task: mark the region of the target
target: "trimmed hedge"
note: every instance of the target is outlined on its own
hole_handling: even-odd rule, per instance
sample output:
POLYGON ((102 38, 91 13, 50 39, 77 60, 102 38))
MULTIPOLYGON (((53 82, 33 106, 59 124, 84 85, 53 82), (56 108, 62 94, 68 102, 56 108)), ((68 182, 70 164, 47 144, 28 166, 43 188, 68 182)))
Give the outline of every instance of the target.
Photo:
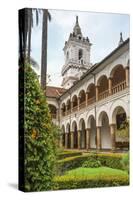
POLYGON ((77 168, 81 166, 82 166, 83 162, 87 159, 88 156, 81 155, 83 156, 79 156, 69 157, 58 161, 58 170, 57 174, 61 175, 65 173, 64 172, 69 170, 77 168))
POLYGON ((102 187, 119 186, 124 186, 129 185, 129 180, 128 175, 110 176, 105 175, 103 176, 96 176, 92 177, 86 176, 88 177, 82 176, 69 176, 66 175, 62 176, 58 176, 54 178, 54 186, 55 184, 54 190, 63 189, 71 189, 88 188, 102 187))
POLYGON ((123 169, 122 163, 121 162, 123 155, 121 154, 115 154, 109 153, 111 154, 104 154, 101 153, 97 154, 88 154, 79 156, 69 157, 58 161, 58 174, 63 174, 65 171, 77 168, 82 166, 85 161, 91 162, 92 158, 96 160, 100 161, 101 165, 104 166, 111 167, 109 168, 123 169))
POLYGON ((105 166, 112 168, 119 169, 123 169, 122 163, 121 162, 123 155, 119 154, 99 154, 98 153, 97 158, 101 163, 104 167, 105 166))
POLYGON ((72 151, 68 152, 70 151, 66 151, 64 152, 59 154, 58 156, 59 160, 64 159, 69 157, 78 156, 82 155, 82 152, 74 151, 72 151))

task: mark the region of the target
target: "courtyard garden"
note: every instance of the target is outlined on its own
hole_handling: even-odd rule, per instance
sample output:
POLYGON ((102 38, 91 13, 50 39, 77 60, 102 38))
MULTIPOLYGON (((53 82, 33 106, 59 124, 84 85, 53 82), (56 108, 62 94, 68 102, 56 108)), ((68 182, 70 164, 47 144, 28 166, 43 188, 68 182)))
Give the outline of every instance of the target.
POLYGON ((62 189, 68 189, 89 188, 102 187, 117 186, 121 186, 128 185, 129 183, 129 167, 128 169, 129 161, 128 154, 124 153, 84 153, 76 151, 63 151, 65 152, 59 154, 58 163, 57 175, 54 178, 54 188, 55 190, 62 189))

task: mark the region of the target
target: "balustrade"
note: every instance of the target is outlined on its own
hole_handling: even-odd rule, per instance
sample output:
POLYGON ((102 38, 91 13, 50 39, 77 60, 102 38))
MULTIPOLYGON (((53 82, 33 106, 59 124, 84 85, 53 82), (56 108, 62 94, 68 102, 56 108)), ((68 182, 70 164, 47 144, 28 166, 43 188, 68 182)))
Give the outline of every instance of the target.
POLYGON ((112 88, 112 94, 114 94, 120 91, 125 89, 126 87, 126 81, 124 81, 118 84, 113 87, 112 88))
POLYGON ((85 101, 79 104, 79 109, 81 109, 85 107, 86 106, 86 102, 85 101))
MULTIPOLYGON (((118 92, 123 90, 127 87, 126 84, 126 80, 124 80, 124 81, 112 87, 112 95, 118 92)), ((104 91, 100 93, 99 92, 98 99, 99 100, 101 100, 107 98, 109 95, 109 91, 108 89, 104 91)), ((62 116, 65 116, 71 114, 71 112, 75 112, 78 111, 78 105, 73 107, 72 107, 71 111, 70 109, 64 112, 62 112, 62 116)), ((87 106, 92 104, 96 102, 96 98, 95 96, 93 97, 88 99, 87 102, 87 106)), ((86 101, 83 102, 79 104, 79 109, 82 109, 86 107, 86 101)), ((52 114, 52 118, 56 119, 57 118, 56 114, 52 114)))
POLYGON ((95 101, 95 97, 91 97, 93 98, 89 98, 87 104, 90 105, 94 103, 95 101))
POLYGON ((109 93, 109 92, 110 91, 106 90, 103 92, 99 93, 98 100, 101 100, 107 97, 108 97, 109 93))

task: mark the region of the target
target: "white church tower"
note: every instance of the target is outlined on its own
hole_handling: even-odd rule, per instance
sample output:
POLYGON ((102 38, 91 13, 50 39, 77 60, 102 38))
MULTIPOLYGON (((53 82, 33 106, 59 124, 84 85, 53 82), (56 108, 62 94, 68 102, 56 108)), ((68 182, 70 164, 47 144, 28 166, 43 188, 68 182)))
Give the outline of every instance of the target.
POLYGON ((83 37, 80 26, 79 27, 78 16, 76 16, 76 23, 73 29, 73 33, 70 33, 70 35, 68 41, 65 42, 65 45, 63 49, 65 58, 65 63, 62 69, 62 72, 61 72, 63 79, 62 84, 63 88, 67 89, 71 87, 72 87, 75 81, 79 80, 82 75, 92 66, 90 62, 90 48, 92 44, 90 42, 88 38, 89 37, 83 37))

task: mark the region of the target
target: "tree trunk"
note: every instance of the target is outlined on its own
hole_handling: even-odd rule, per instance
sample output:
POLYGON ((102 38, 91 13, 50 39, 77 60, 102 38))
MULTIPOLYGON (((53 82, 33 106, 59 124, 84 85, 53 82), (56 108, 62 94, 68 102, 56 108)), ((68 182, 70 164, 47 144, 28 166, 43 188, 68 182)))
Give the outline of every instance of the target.
POLYGON ((28 61, 30 64, 30 60, 31 48, 31 38, 32 24, 32 9, 29 9, 28 12, 28 61))
POLYGON ((47 65, 47 29, 48 23, 47 25, 48 21, 48 11, 49 10, 45 9, 43 11, 43 17, 42 32, 42 45, 41 60, 41 86, 44 91, 46 91, 46 81, 47 65))

